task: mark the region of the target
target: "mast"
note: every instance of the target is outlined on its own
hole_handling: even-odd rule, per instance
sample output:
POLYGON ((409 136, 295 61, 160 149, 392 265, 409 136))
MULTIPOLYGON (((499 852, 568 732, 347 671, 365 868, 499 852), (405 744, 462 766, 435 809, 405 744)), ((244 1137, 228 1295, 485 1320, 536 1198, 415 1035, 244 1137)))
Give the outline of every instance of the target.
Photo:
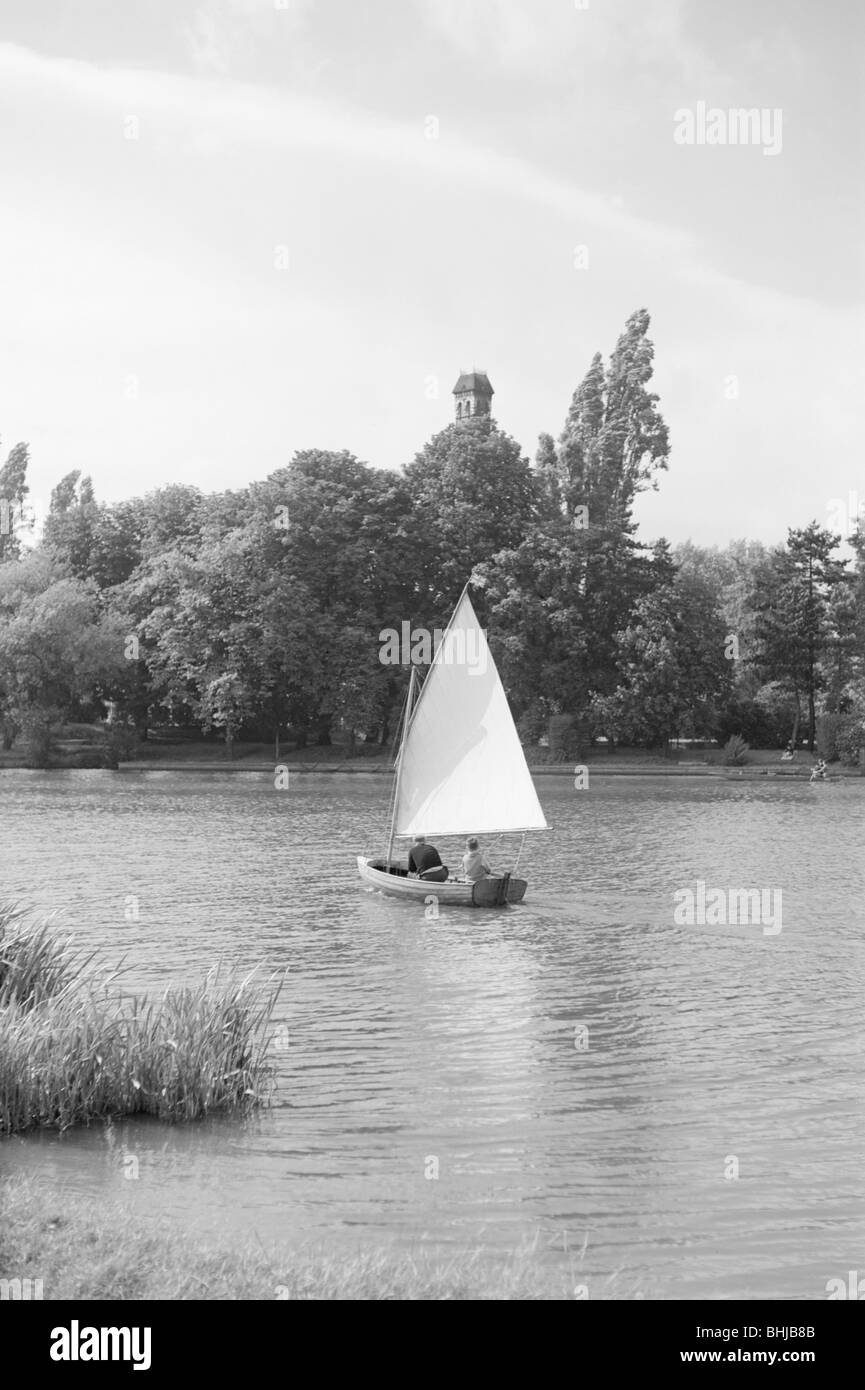
POLYGON ((399 754, 397 764, 386 860, 386 873, 390 871, 391 859, 399 791, 405 743, 412 712, 412 701, 417 678, 415 665, 412 663, 405 715, 403 722, 399 754))

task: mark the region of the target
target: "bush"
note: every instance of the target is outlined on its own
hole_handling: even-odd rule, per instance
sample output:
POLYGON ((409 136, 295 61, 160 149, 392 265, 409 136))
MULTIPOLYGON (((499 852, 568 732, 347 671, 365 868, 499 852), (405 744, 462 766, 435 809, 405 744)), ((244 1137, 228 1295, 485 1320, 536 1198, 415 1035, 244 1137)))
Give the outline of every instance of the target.
POLYGON ((748 754, 750 750, 749 745, 740 735, 734 734, 726 742, 723 752, 723 763, 728 766, 742 766, 749 762, 748 754))
POLYGON ((817 748, 820 755, 828 761, 839 761, 848 766, 857 766, 859 762, 859 749, 865 747, 865 715, 857 711, 843 714, 834 713, 821 715, 817 722, 817 748))
POLYGON ((22 731, 27 744, 26 766, 36 769, 45 769, 51 766, 54 748, 53 729, 55 718, 53 712, 42 710, 29 710, 21 719, 22 731))
POLYGON ((733 697, 721 711, 716 722, 716 738, 721 744, 735 734, 747 739, 751 747, 762 748, 784 747, 790 736, 795 716, 794 708, 783 699, 779 698, 771 688, 766 688, 758 698, 733 697))
POLYGON ((590 741, 587 723, 570 714, 557 714, 550 716, 547 726, 549 745, 550 761, 556 762, 563 760, 568 761, 581 758, 590 741))
POLYGON ((136 757, 140 746, 140 741, 136 730, 133 725, 116 722, 108 728, 106 739, 106 751, 107 765, 116 768, 119 761, 130 761, 136 757))
POLYGON ((816 723, 816 747, 818 755, 828 762, 838 761, 840 755, 839 744, 839 738, 842 732, 845 717, 837 713, 827 713, 818 716, 816 723))
POLYGON ((862 766, 862 751, 865 747, 865 722, 855 722, 851 720, 846 728, 841 731, 838 744, 840 761, 847 766, 862 766))
POLYGON ((538 745, 540 738, 547 732, 547 717, 544 709, 540 702, 534 701, 517 720, 517 729, 520 740, 523 745, 538 745))
POLYGON ((0 742, 4 751, 10 751, 21 730, 20 722, 11 708, 0 706, 0 742))

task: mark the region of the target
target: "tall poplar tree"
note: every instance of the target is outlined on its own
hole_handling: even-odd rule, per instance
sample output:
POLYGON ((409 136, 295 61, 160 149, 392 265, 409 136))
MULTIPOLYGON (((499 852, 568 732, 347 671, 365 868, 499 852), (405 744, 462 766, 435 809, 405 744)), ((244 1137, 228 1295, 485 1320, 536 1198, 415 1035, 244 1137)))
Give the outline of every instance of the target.
POLYGON ((24 522, 24 512, 25 500, 29 490, 26 480, 29 457, 28 445, 20 442, 12 449, 0 471, 0 562, 20 556, 19 532, 24 522))

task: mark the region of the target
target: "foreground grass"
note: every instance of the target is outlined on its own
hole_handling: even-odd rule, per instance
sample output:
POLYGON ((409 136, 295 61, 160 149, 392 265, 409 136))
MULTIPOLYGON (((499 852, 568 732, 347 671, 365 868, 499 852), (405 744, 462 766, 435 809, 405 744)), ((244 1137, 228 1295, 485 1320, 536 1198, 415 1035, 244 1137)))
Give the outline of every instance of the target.
POLYGON ((155 1002, 121 993, 114 977, 93 969, 93 960, 14 907, 0 907, 0 1136, 41 1126, 63 1129, 101 1117, 143 1114, 171 1121, 195 1119, 216 1111, 246 1111, 270 1099, 272 1071, 267 1058, 268 1027, 279 986, 273 982, 264 988, 212 969, 196 989, 169 989, 155 1002))
POLYGON ((0 1278, 42 1279, 43 1299, 99 1300, 574 1300, 580 1280, 580 1255, 552 1266, 542 1261, 536 1246, 525 1248, 501 1260, 481 1251, 444 1257, 422 1252, 402 1254, 386 1250, 333 1254, 312 1250, 268 1249, 249 1238, 238 1244, 216 1244, 162 1221, 144 1221, 125 1208, 52 1193, 32 1179, 17 1179, 0 1184, 0 1278))

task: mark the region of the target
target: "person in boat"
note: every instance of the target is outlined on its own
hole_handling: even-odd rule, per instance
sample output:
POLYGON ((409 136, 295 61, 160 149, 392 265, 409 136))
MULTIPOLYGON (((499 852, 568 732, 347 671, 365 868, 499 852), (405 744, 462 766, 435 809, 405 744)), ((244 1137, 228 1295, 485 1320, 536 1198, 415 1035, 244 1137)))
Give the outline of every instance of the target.
POLYGON ((415 836, 408 857, 409 873, 428 881, 445 881, 448 876, 448 870, 443 864, 437 849, 432 845, 427 844, 423 836, 415 836))
POLYGON ((490 869, 483 861, 479 846, 478 838, 472 836, 466 839, 466 852, 463 856, 463 871, 465 879, 469 882, 474 883, 490 873, 490 869))
POLYGON ((827 765, 821 757, 815 764, 812 769, 811 776, 811 781, 825 780, 827 765))

